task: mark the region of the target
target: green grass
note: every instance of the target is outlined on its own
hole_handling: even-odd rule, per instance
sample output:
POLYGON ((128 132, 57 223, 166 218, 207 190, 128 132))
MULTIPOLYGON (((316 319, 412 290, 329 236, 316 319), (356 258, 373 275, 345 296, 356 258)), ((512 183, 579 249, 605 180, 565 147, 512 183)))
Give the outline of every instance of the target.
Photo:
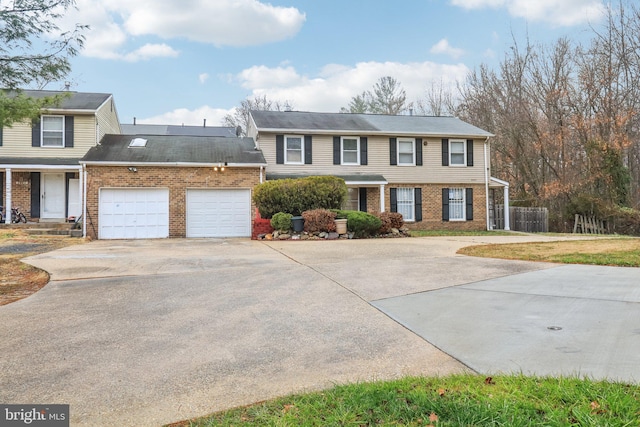
POLYGON ((515 235, 514 233, 507 231, 503 231, 499 230, 495 231, 466 231, 444 230, 412 230, 409 234, 413 237, 453 236, 496 236, 515 235))
POLYGON ((602 265, 626 267, 640 267, 640 250, 634 251, 620 251, 603 254, 594 254, 572 253, 554 256, 549 257, 549 261, 554 262, 573 264, 581 264, 602 265))
POLYGON ((542 378, 517 375, 488 378, 476 375, 456 375, 442 378, 408 378, 387 382, 360 383, 335 387, 326 391, 294 395, 217 413, 207 417, 177 424, 184 426, 253 426, 257 425, 276 426, 440 426, 638 426, 640 417, 640 386, 573 378, 542 378))

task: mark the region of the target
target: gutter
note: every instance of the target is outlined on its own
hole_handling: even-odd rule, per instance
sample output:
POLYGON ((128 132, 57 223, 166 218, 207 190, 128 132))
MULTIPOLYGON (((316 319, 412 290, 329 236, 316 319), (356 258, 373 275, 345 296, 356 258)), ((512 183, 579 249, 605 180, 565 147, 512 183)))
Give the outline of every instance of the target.
POLYGON ((233 163, 225 162, 203 163, 175 162, 147 162, 115 161, 106 162, 102 161, 80 161, 80 165, 101 166, 150 166, 173 167, 215 167, 221 164, 226 167, 251 168, 266 167, 267 163, 233 163))
POLYGON ((485 184, 485 203, 486 229, 491 230, 490 220, 489 215, 489 171, 488 158, 487 154, 489 142, 489 137, 487 137, 485 141, 484 148, 485 184))

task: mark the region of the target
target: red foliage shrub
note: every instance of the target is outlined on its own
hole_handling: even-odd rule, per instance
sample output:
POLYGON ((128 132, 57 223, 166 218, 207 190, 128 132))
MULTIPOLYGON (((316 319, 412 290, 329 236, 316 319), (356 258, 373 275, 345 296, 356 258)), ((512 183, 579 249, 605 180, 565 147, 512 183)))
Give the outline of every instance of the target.
POLYGON ((336 215, 335 213, 325 209, 315 209, 302 212, 302 216, 304 219, 304 231, 309 233, 324 232, 331 232, 336 231, 335 220, 336 215))
POLYGON ((390 232, 392 228, 400 229, 404 226, 404 222, 403 218, 401 214, 396 212, 382 212, 375 215, 381 220, 382 224, 379 230, 379 234, 386 234, 390 232))

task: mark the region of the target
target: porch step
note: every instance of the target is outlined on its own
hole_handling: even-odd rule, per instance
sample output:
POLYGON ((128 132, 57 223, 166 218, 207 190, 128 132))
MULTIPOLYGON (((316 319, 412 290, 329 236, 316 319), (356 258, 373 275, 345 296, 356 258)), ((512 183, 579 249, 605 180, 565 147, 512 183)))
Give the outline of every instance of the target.
POLYGON ((55 228, 27 228, 23 230, 29 235, 58 235, 60 236, 67 235, 71 237, 82 237, 82 230, 73 230, 69 228, 65 229, 55 228))
POLYGON ((62 236, 67 235, 71 237, 82 237, 82 229, 72 229, 73 224, 67 223, 42 223, 28 222, 26 223, 8 224, 0 223, 0 229, 6 230, 15 229, 19 229, 30 235, 57 235, 62 236))

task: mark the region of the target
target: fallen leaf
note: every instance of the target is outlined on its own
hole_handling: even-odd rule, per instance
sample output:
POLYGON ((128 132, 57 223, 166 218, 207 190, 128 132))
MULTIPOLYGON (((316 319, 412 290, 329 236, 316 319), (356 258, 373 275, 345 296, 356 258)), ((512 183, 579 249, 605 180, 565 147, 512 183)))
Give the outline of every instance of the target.
POLYGON ((492 377, 486 377, 484 382, 485 382, 486 385, 493 385, 496 383, 494 382, 492 377))
POLYGON ((291 404, 286 404, 285 406, 284 404, 283 411, 284 413, 288 413, 291 410, 295 408, 295 405, 291 404))
POLYGON ((590 405, 592 410, 595 410, 600 408, 601 407, 599 403, 595 401, 592 401, 590 405))
POLYGON ((438 391, 438 393, 441 397, 445 395, 446 391, 445 389, 441 388, 438 391))
POLYGON ((435 413, 431 413, 429 417, 429 420, 433 422, 437 422, 438 421, 438 417, 435 413))

